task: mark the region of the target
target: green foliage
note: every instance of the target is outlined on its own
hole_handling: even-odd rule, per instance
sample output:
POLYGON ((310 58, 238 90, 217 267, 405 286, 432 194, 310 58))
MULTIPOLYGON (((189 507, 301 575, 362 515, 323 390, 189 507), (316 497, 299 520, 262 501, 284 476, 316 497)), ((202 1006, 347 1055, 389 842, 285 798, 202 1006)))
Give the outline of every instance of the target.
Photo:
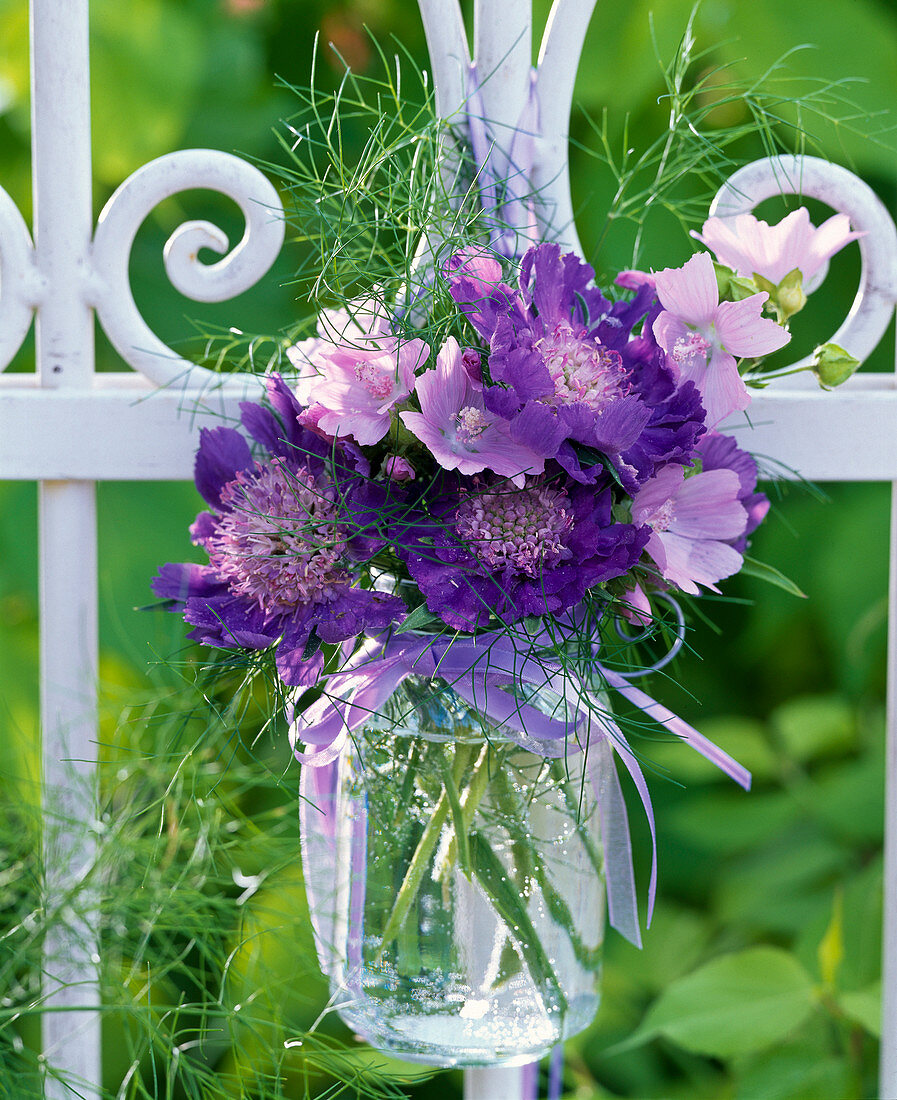
POLYGON ((627 1048, 660 1035, 695 1053, 723 1059, 764 1049, 782 1040, 807 1020, 814 1007, 813 983, 803 967, 788 953, 775 948, 757 947, 718 958, 671 984, 654 1003, 627 1048))

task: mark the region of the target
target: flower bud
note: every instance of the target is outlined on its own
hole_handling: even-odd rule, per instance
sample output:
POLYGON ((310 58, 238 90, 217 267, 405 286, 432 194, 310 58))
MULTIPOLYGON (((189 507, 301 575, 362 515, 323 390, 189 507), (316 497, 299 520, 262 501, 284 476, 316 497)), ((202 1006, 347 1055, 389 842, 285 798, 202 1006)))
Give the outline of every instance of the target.
POLYGON ((827 343, 816 348, 814 352, 814 360, 812 369, 822 388, 831 389, 841 384, 851 377, 860 365, 860 361, 844 349, 833 343, 827 343))
POLYGON ((781 322, 785 321, 805 307, 807 299, 803 290, 801 269, 795 268, 782 279, 776 289, 775 300, 777 304, 781 322))
POLYGON ((719 293, 720 301, 730 301, 734 302, 741 301, 756 294, 758 289, 753 279, 738 275, 731 269, 719 263, 714 263, 714 269, 719 293))
POLYGON ((767 292, 769 297, 765 307, 768 312, 774 312, 778 323, 784 326, 791 317, 803 308, 807 301, 802 285, 803 278, 800 270, 795 267, 776 285, 759 274, 754 274, 753 279, 758 289, 767 292))
POLYGON ((414 480, 417 475, 413 467, 404 457, 397 455, 388 455, 384 461, 382 467, 382 473, 391 480, 399 482, 414 480))
POLYGON ((461 363, 466 373, 470 379, 476 383, 482 383, 483 377, 481 358, 480 354, 474 349, 467 348, 462 351, 461 356, 461 363))
POLYGON ((741 276, 733 275, 729 282, 727 299, 734 302, 741 301, 753 296, 758 292, 758 288, 753 279, 741 276))

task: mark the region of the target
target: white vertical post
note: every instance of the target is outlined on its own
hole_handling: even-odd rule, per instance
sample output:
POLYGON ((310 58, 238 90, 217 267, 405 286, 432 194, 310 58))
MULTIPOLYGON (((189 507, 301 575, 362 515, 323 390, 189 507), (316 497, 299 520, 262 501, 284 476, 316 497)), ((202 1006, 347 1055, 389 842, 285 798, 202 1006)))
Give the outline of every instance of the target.
POLYGON ((897 1096, 897 480, 892 485, 891 514, 888 659, 887 741, 885 787, 883 913, 882 1020, 880 1055, 880 1096, 885 1097, 897 1096))
MULTIPOLYGON (((41 482, 39 489, 41 640, 41 703, 45 805, 44 848, 46 911, 54 915, 44 947, 43 1051, 48 1065, 47 1099, 98 1095, 100 1070, 96 921, 81 885, 95 861, 95 757, 97 734, 97 563, 94 483, 90 481, 41 482)), ((39 271, 52 290, 38 311, 36 323, 37 370, 42 388, 89 389, 94 373, 93 315, 84 297, 92 231, 88 0, 31 0, 32 160, 36 251, 39 271)))
POLYGON ((464 1100, 517 1100, 524 1097, 524 1083, 527 1067, 523 1066, 473 1067, 464 1069, 464 1100))

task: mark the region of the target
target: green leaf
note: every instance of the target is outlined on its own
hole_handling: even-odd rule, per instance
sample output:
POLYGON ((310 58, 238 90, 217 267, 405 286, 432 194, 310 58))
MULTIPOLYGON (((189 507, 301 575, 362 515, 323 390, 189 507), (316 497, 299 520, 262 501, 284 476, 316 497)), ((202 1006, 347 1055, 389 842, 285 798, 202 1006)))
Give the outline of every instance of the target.
POLYGON ((302 660, 306 661, 316 654, 321 647, 322 643, 320 638, 313 628, 305 644, 302 655, 302 660))
POLYGON ((415 630, 420 630, 437 623, 441 623, 442 621, 439 616, 433 613, 428 610, 426 604, 421 604, 412 611, 399 626, 395 628, 395 633, 400 633, 415 630))
POLYGON ((816 934, 817 947, 831 916, 831 882, 844 872, 845 862, 844 848, 801 817, 808 811, 795 799, 795 807, 798 817, 789 828, 720 871, 715 891, 717 917, 724 923, 737 923, 787 935, 795 935, 810 921, 822 914, 825 922, 816 934))
POLYGON ((467 829, 458 791, 452 773, 452 769, 445 754, 441 754, 440 760, 445 794, 448 799, 453 824, 455 832, 456 848, 459 862, 465 876, 470 880, 472 876, 467 829))
POLYGON ((587 446, 571 441, 571 446, 575 453, 580 464, 584 468, 589 468, 599 464, 604 465, 606 460, 600 453, 587 446))
POLYGON ((741 1076, 734 1100, 818 1100, 822 1097, 844 1097, 854 1094, 851 1088, 851 1068, 845 1059, 828 1056, 826 1052, 813 1045, 803 1045, 761 1055, 741 1076))
POLYGON ((881 1037, 881 999, 882 991, 881 982, 879 981, 863 990, 843 993, 838 996, 838 1004, 848 1017, 876 1037, 881 1037))
POLYGON ((770 722, 790 758, 802 762, 810 762, 825 756, 843 755, 856 746, 856 721, 853 709, 847 700, 837 695, 810 695, 791 699, 772 712, 770 722))
POLYGON ((759 1051, 781 1041, 810 1017, 815 1004, 814 986, 809 974, 792 955, 778 948, 758 947, 718 958, 691 974, 673 983, 652 1006, 629 1046, 661 1036, 694 1053, 723 1058, 759 1051))
POLYGON ((823 981, 828 988, 834 988, 844 956, 843 891, 839 888, 835 892, 831 920, 819 944, 818 955, 819 970, 823 981))
POLYGON ((806 595, 796 584, 774 567, 745 555, 741 570, 741 574, 759 579, 784 590, 792 595, 805 599, 806 595))

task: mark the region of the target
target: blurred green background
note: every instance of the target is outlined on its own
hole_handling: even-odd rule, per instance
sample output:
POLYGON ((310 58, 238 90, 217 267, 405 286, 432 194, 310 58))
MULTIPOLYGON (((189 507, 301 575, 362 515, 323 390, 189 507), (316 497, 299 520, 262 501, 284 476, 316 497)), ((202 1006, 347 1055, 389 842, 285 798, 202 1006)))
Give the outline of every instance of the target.
MULTIPOLYGON (((609 937, 604 1004, 592 1029, 569 1044, 564 1086, 577 1097, 690 1097, 787 1100, 876 1096, 877 1061, 888 507, 885 485, 831 485, 820 495, 788 487, 754 542, 754 555, 779 567, 808 594, 804 602, 744 578, 726 586, 734 602, 706 602, 709 625, 694 630, 691 654, 650 689, 754 770, 755 790, 745 796, 677 746, 656 746, 650 755, 685 786, 652 777, 660 834, 660 902, 643 953, 609 937)), ((162 562, 183 559, 198 500, 191 485, 110 483, 100 486, 103 883, 105 1085, 112 1097, 460 1096, 459 1075, 431 1078, 356 1047, 329 1014, 308 1036, 325 1003, 313 965, 296 859, 295 774, 278 728, 257 733, 263 706, 231 707, 219 691, 215 721, 200 717, 204 699, 192 685, 197 660, 176 617, 133 610, 149 602, 148 580, 162 562)), ((93 134, 96 212, 123 178, 149 159, 177 148, 209 146, 264 160, 284 160, 273 130, 297 105, 275 79, 307 83, 314 35, 322 36, 318 81, 334 88, 343 70, 328 41, 357 72, 379 71, 367 30, 392 53, 391 34, 424 66, 425 46, 416 7, 407 0, 94 0, 92 6, 93 134)), ((36 954, 48 915, 38 910, 36 490, 34 484, 0 484, 0 1097, 36 1097, 36 954)), ((809 94, 844 79, 840 124, 804 119, 816 148, 859 171, 894 210, 897 151, 886 131, 897 63, 897 10, 889 0, 704 0, 695 24, 702 55, 691 78, 761 80, 786 53, 784 95, 809 94)), ((583 249, 601 274, 629 265, 631 231, 602 232, 614 178, 594 155, 594 124, 606 107, 609 141, 642 149, 663 132, 667 117, 660 63, 672 58, 691 11, 691 0, 598 4, 580 70, 574 119, 573 185, 583 249)), ((145 319, 166 342, 195 351, 197 325, 278 333, 308 314, 290 245, 261 285, 234 302, 208 308, 180 299, 164 279, 160 247, 185 216, 211 217, 238 237, 236 209, 213 194, 191 193, 165 202, 148 217, 131 257, 132 283, 145 319)), ((30 218, 27 8, 23 0, 0 0, 0 183, 30 218)), ((825 318, 844 315, 855 291, 858 258, 845 254, 795 330, 797 346, 828 337, 825 318)), ((680 263, 691 247, 670 218, 652 223, 645 253, 655 267, 680 263)), ((123 369, 98 333, 99 368, 123 369)), ((869 369, 892 369, 891 335, 869 369)), ((33 349, 27 344, 11 369, 33 371, 33 349)), ((645 857, 648 838, 633 811, 635 843, 645 857)), ((744 122, 730 102, 717 124, 744 122)))

